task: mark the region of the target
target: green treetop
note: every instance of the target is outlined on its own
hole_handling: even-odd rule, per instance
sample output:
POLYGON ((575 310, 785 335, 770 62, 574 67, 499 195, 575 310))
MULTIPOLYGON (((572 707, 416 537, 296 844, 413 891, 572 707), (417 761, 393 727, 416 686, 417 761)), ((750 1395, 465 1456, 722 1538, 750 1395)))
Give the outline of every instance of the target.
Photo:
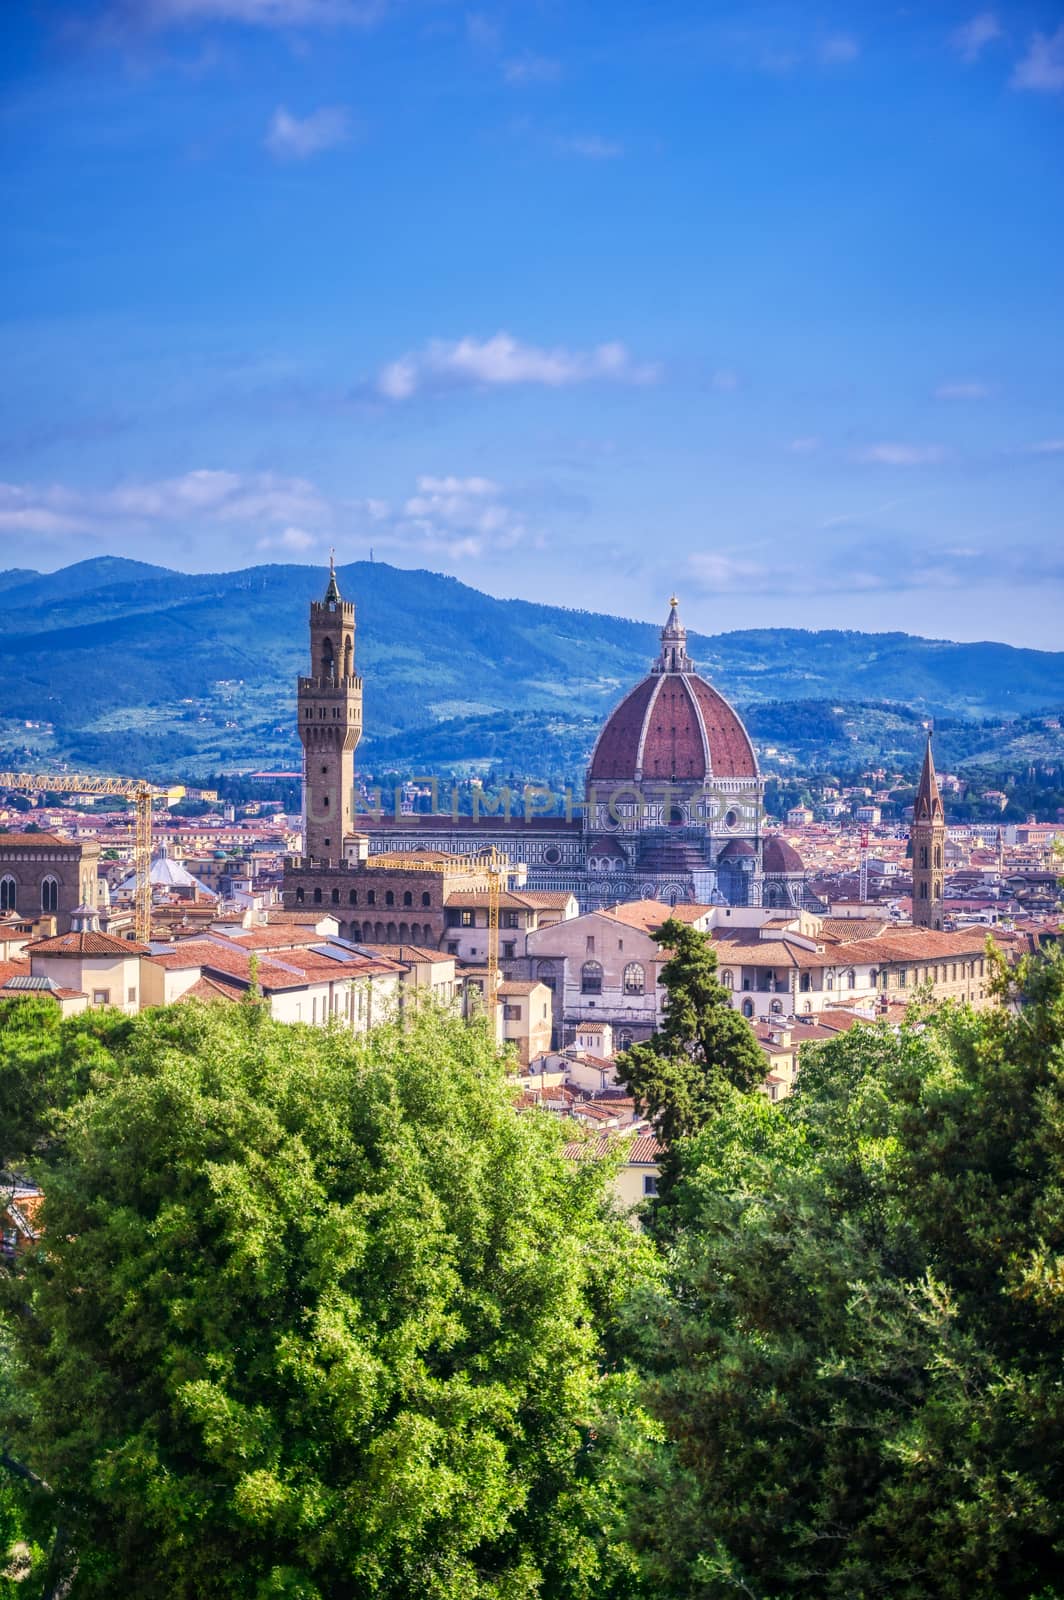
POLYGON ((1064 960, 1024 968, 1013 992, 999 973, 997 991, 1023 1003, 977 1013, 946 1007, 894 1033, 885 1023, 858 1029, 804 1055, 797 1094, 780 1108, 735 1094, 699 1135, 682 1145, 666 1290, 636 1293, 629 1334, 647 1377, 645 1399, 664 1435, 638 1455, 632 1474, 631 1530, 645 1562, 649 1590, 664 1600, 846 1600, 883 1595, 899 1600, 1058 1600, 1064 1593, 1064 1079, 1064 960))
POLYGON ((13 1450, 51 1485, 64 1535, 70 1600, 127 1594, 142 1600, 400 1600, 522 1600, 635 1594, 630 1558, 610 1534, 616 1500, 593 1424, 602 1391, 603 1330, 648 1247, 605 1203, 600 1165, 565 1161, 560 1127, 540 1114, 517 1116, 488 1032, 426 1013, 367 1038, 274 1023, 257 1008, 184 1004, 126 1019, 109 1040, 109 1062, 71 1103, 45 1173, 44 1243, 4 1288, 16 1308, 25 1414, 10 1423, 13 1450))
POLYGON ((666 991, 662 1028, 646 1041, 631 1046, 618 1060, 617 1075, 652 1119, 666 1145, 700 1130, 717 1112, 730 1087, 745 1091, 762 1082, 766 1073, 765 1059, 748 1021, 733 1008, 731 994, 717 979, 717 959, 710 937, 678 919, 670 917, 651 937, 670 954, 660 973, 666 991))

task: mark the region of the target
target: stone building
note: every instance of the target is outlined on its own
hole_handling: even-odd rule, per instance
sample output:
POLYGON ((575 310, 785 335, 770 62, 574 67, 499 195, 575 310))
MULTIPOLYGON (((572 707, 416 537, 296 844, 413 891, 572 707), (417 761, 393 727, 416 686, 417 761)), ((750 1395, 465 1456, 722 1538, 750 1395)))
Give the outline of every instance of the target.
POLYGON ((943 898, 945 831, 944 811, 933 760, 931 736, 929 732, 916 798, 910 834, 913 885, 912 902, 912 920, 914 925, 939 930, 943 928, 943 898))
POLYGON ((101 847, 94 841, 77 841, 43 833, 0 834, 0 914, 15 913, 25 921, 35 921, 43 917, 54 917, 57 933, 69 932, 73 914, 80 905, 97 905, 97 867, 101 847))
MULTIPOLYGON (((783 842, 765 837, 762 822, 763 786, 753 745, 737 713, 694 667, 674 596, 661 636, 661 648, 646 677, 626 694, 607 719, 591 754, 583 799, 564 816, 545 815, 537 797, 525 813, 518 795, 515 815, 356 815, 352 757, 362 726, 362 682, 354 674, 354 606, 342 600, 332 568, 324 600, 310 606, 311 676, 298 679, 299 729, 304 748, 306 830, 303 860, 285 875, 285 904, 309 903, 364 908, 348 869, 373 866, 373 857, 430 851, 469 857, 494 846, 525 869, 528 890, 575 895, 581 911, 643 897, 666 902, 815 908, 800 858, 783 842), (361 863, 356 823, 367 836, 370 862, 361 863)), ((431 899, 419 907, 417 897, 404 905, 407 911, 436 909, 431 899)), ((427 939, 421 916, 418 931, 387 936, 427 939)), ((412 897, 426 892, 412 884, 412 897)))

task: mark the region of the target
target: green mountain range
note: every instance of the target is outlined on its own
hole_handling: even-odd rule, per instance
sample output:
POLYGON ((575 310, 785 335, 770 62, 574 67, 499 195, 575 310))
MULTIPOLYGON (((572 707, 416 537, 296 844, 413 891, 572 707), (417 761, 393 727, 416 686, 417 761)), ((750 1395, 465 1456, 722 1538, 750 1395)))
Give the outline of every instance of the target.
MULTIPOLYGON (((36 760, 163 777, 242 767, 296 764, 294 683, 306 666, 308 602, 325 590, 321 568, 268 564, 224 574, 190 574, 107 556, 45 574, 20 569, 0 573, 0 749, 6 761, 36 760)), ((338 570, 340 587, 358 605, 358 666, 365 680, 365 737, 358 759, 363 770, 491 767, 528 776, 578 773, 607 711, 657 654, 659 624, 488 596, 450 577, 362 561, 338 570)), ((689 636, 689 649, 704 673, 742 710, 758 743, 793 761, 839 759, 837 752, 917 749, 923 717, 948 718, 993 751, 1021 736, 1024 754, 1042 760, 1060 752, 1061 734, 1044 714, 1064 705, 1064 653, 851 631, 761 629, 689 636)))

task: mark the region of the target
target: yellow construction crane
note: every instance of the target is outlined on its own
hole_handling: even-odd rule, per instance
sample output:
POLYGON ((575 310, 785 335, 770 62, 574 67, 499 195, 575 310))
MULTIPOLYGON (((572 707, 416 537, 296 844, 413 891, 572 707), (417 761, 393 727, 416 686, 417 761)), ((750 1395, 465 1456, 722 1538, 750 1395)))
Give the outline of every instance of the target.
POLYGON ((488 879, 488 919, 487 978, 485 986, 485 1006, 493 1003, 498 984, 499 917, 501 888, 513 870, 509 857, 494 845, 480 853, 456 855, 441 854, 431 859, 400 851, 378 853, 369 857, 367 864, 386 868, 411 868, 443 874, 483 874, 488 879))
POLYGON ((152 853, 152 802, 155 797, 169 791, 151 785, 146 780, 87 776, 80 774, 23 773, 0 772, 0 789, 30 791, 73 792, 90 794, 117 795, 133 799, 135 803, 134 869, 135 873, 134 925, 136 938, 145 944, 150 939, 152 908, 150 873, 152 853))

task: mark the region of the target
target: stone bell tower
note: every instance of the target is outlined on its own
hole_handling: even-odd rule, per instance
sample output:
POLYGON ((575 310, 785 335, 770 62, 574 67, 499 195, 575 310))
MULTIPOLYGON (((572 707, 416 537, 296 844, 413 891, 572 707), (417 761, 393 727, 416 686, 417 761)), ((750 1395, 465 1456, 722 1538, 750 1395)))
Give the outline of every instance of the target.
POLYGON ((941 930, 943 925, 943 889, 945 832, 944 811, 935 770, 929 732, 922 771, 915 800, 911 832, 913 894, 912 899, 912 920, 914 925, 941 930))
POLYGON ((305 860, 323 864, 342 864, 344 836, 354 831, 354 789, 353 754, 362 730, 362 680, 354 674, 355 605, 341 599, 331 557, 329 583, 322 601, 310 603, 311 675, 298 679, 299 734, 304 751, 305 860))

